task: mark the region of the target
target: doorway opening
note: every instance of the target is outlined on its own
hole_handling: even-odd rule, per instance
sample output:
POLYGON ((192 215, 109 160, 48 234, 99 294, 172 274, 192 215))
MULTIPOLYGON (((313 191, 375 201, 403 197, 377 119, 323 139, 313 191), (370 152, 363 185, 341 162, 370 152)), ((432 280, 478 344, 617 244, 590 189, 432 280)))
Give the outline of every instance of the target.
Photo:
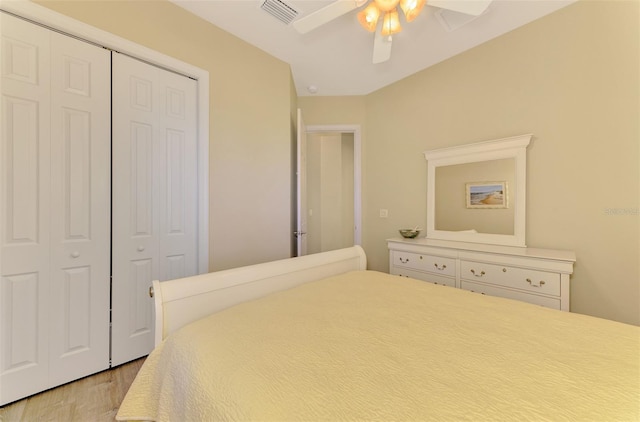
POLYGON ((316 253, 348 247, 361 243, 361 159, 360 130, 359 126, 321 126, 306 126, 307 154, 306 158, 307 202, 306 218, 307 222, 307 254, 316 253))

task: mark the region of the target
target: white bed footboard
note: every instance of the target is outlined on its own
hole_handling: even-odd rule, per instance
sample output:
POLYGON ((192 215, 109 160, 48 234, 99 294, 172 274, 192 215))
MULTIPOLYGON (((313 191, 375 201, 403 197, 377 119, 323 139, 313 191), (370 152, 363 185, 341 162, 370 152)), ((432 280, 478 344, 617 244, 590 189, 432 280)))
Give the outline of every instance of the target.
POLYGON ((361 246, 354 246, 349 248, 275 261, 162 282, 154 281, 152 289, 155 311, 155 342, 156 346, 172 332, 191 322, 234 305, 308 282, 350 271, 366 269, 366 256, 361 246))

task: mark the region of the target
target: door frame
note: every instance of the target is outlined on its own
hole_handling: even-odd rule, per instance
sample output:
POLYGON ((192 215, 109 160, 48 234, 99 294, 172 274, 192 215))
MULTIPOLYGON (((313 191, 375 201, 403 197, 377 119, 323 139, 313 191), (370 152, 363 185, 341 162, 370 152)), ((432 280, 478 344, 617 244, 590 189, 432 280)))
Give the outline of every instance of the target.
POLYGON ((360 125, 308 125, 306 128, 306 134, 319 133, 351 133, 354 137, 354 226, 354 245, 362 245, 362 208, 361 204, 362 198, 362 192, 361 139, 361 129, 360 125))
POLYGON ((303 256, 307 254, 307 238, 306 234, 308 221, 307 186, 307 129, 303 119, 302 111, 299 107, 297 110, 296 157, 296 227, 294 232, 296 241, 295 256, 303 256))
POLYGON ((29 1, 9 1, 0 3, 0 9, 49 28, 133 57, 197 80, 198 111, 197 116, 198 160, 198 273, 205 273, 209 271, 209 119, 209 72, 205 70, 174 58, 90 25, 29 1))

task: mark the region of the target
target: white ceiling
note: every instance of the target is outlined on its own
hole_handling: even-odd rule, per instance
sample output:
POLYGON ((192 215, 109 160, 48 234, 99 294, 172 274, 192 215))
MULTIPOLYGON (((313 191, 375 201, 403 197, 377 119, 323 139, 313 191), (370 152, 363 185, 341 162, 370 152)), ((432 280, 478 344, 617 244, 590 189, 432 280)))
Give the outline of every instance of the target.
MULTIPOLYGON (((449 23, 456 18, 469 18, 454 12, 437 12, 442 10, 427 4, 420 15, 411 23, 403 23, 403 31, 393 37, 392 53, 390 61, 372 65, 373 34, 363 29, 357 21, 356 16, 358 9, 336 19, 306 34, 299 34, 291 24, 287 25, 261 9, 262 0, 170 0, 175 4, 281 60, 290 64, 298 96, 314 95, 323 96, 365 95, 482 43, 566 6, 577 0, 494 0, 484 14, 453 31, 447 31, 436 15, 442 13, 449 23), (309 85, 317 87, 317 94, 312 94, 308 89, 309 85)), ((299 12, 298 19, 328 4, 334 0, 282 0, 299 12)))

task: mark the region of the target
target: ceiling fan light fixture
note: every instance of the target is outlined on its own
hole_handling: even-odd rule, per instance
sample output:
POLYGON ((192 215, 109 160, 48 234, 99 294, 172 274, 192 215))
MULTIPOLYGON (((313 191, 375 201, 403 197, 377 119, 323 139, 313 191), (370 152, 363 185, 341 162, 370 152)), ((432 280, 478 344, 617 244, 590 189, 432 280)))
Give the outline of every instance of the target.
POLYGON ((374 0, 373 2, 378 8, 381 12, 388 12, 396 8, 400 0, 374 0))
POLYGON ((413 21, 418 15, 426 3, 426 0, 371 0, 367 6, 357 14, 357 18, 361 25, 367 30, 375 33, 380 15, 384 15, 381 35, 388 36, 402 31, 399 19, 398 5, 403 11, 407 22, 413 21))
POLYGON ((374 3, 370 3, 367 7, 359 12, 357 16, 358 20, 362 26, 366 29, 371 32, 375 32, 380 14, 380 11, 374 3))
POLYGON ((399 19, 398 11, 394 9, 386 13, 385 12, 382 28, 381 34, 384 36, 392 35, 401 32, 402 29, 400 24, 399 19))
POLYGON ((400 6, 404 13, 407 22, 411 22, 418 16, 425 4, 427 0, 400 0, 400 6))

